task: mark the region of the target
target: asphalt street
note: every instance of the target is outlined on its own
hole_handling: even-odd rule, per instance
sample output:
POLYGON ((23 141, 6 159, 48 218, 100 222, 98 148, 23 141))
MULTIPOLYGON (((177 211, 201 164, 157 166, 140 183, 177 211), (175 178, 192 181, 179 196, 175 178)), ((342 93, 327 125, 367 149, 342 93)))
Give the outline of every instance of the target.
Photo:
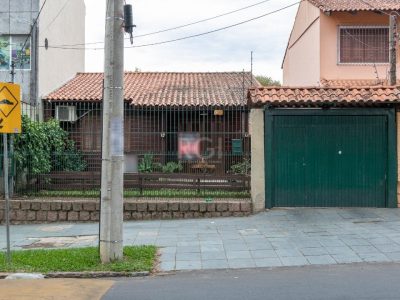
POLYGON ((273 268, 266 269, 227 270, 180 272, 171 275, 132 279, 119 279, 102 299, 121 299, 162 300, 199 299, 216 300, 227 299, 231 300, 274 299, 294 299, 298 300, 327 299, 372 299, 400 299, 400 264, 393 263, 379 264, 364 264, 359 264, 273 268))

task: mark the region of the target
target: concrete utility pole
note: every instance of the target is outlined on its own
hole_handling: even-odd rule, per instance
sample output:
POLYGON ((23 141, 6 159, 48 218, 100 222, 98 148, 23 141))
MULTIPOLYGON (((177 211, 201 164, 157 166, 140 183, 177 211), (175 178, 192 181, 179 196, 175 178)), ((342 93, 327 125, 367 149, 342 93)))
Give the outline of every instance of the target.
POLYGON ((124 116, 123 112, 124 98, 124 90, 123 86, 124 72, 123 68, 124 42, 124 25, 123 0, 107 0, 105 46, 104 85, 103 114, 102 155, 101 196, 100 231, 100 252, 101 262, 106 263, 123 259, 123 176, 124 146, 124 116))
POLYGON ((397 18, 395 15, 391 15, 390 18, 390 25, 389 44, 390 42, 389 55, 390 68, 389 75, 390 78, 389 83, 392 87, 393 86, 397 84, 397 60, 396 56, 397 38, 397 18))

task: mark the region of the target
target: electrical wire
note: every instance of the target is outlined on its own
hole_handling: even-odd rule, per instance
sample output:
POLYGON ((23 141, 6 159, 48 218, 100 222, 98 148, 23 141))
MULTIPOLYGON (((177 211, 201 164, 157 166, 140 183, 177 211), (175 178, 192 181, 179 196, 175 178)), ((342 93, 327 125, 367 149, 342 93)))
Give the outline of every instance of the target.
POLYGON ((212 17, 200 20, 190 23, 170 28, 153 32, 134 36, 134 38, 143 37, 153 35, 170 31, 187 27, 194 25, 212 20, 242 11, 271 1, 273 0, 265 0, 260 2, 244 7, 231 11, 212 17))
POLYGON ((61 14, 66 7, 68 3, 69 5, 70 0, 66 0, 64 4, 60 10, 59 10, 57 14, 52 20, 53 21, 50 21, 43 31, 49 30, 48 29, 56 20, 61 14))
MULTIPOLYGON (((282 11, 290 8, 306 0, 302 0, 292 4, 267 13, 261 15, 247 20, 230 25, 219 28, 209 31, 201 33, 183 37, 164 41, 150 43, 146 44, 136 45, 124 47, 125 48, 139 48, 159 45, 171 43, 188 39, 206 35, 242 25, 251 22, 265 17, 282 11)), ((104 47, 96 48, 75 47, 65 46, 48 46, 48 48, 60 49, 71 50, 104 50, 104 47)), ((44 47, 43 45, 38 47, 44 47)))
MULTIPOLYGON (((166 29, 159 30, 152 32, 133 36, 134 39, 158 34, 175 30, 187 27, 201 23, 213 20, 219 18, 245 10, 265 3, 273 0, 263 0, 265 1, 258 2, 251 5, 247 6, 237 9, 224 13, 211 17, 203 19, 193 22, 181 25, 175 27, 171 27, 166 29)), ((60 45, 56 45, 61 47, 64 46, 80 46, 87 45, 104 44, 104 41, 101 41, 97 42, 93 42, 81 44, 60 45)), ((129 38, 124 38, 127 39, 131 39, 129 38)))
MULTIPOLYGON (((23 45, 20 50, 20 54, 23 51, 29 39, 32 35, 34 29, 36 25, 45 5, 47 1, 48 0, 44 0, 44 1, 40 9, 38 14, 33 23, 29 34, 25 40, 24 44, 23 45)), ((21 63, 22 65, 22 61, 21 59, 21 63)))

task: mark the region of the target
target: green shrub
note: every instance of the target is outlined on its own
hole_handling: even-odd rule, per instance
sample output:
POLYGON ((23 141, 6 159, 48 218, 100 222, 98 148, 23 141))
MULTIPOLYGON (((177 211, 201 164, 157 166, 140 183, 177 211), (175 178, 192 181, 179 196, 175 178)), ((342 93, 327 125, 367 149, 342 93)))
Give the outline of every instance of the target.
POLYGON ((154 156, 155 155, 147 153, 149 154, 144 154, 143 158, 139 160, 138 171, 141 173, 150 173, 159 171, 162 169, 162 165, 159 163, 154 162, 154 156))
POLYGON ((243 162, 236 164, 231 166, 231 169, 234 174, 241 175, 249 175, 251 170, 251 163, 249 159, 244 159, 243 162))
POLYGON ((149 153, 143 155, 143 158, 140 159, 138 166, 138 171, 141 173, 151 173, 156 172, 171 173, 175 173, 179 172, 183 170, 183 165, 179 162, 168 162, 167 164, 163 165, 161 163, 155 162, 154 155, 149 153))
POLYGON ((178 163, 174 162, 168 162, 167 164, 162 167, 162 172, 167 173, 177 173, 183 170, 183 167, 181 163, 179 161, 178 163))
POLYGON ((39 122, 31 120, 26 116, 22 116, 22 134, 15 135, 14 151, 14 155, 18 172, 23 172, 27 171, 30 174, 38 174, 47 173, 53 170, 66 171, 83 171, 86 167, 86 162, 84 161, 80 152, 76 150, 74 141, 68 139, 68 133, 61 128, 59 122, 53 119, 46 122, 39 122))

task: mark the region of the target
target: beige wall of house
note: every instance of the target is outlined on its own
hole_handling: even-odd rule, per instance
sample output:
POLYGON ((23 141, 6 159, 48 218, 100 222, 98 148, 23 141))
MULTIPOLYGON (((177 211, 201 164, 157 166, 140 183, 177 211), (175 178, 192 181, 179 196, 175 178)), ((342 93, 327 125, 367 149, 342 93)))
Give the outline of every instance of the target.
MULTIPOLYGON (((340 80, 353 79, 377 79, 375 68, 373 64, 363 64, 353 65, 339 64, 338 39, 338 29, 339 25, 357 26, 370 25, 380 25, 389 26, 389 17, 383 14, 379 14, 372 12, 359 12, 356 14, 351 14, 347 12, 334 12, 330 17, 321 12, 320 22, 321 26, 320 37, 321 35, 321 68, 320 73, 321 79, 333 80, 342 79, 340 80)), ((386 80, 390 64, 378 64, 376 67, 380 80, 386 80)), ((400 62, 398 67, 400 70, 400 62)))
POLYGON ((260 212, 265 210, 265 163, 264 140, 264 134, 265 130, 264 125, 264 111, 261 107, 260 109, 251 109, 250 114, 249 120, 251 137, 251 153, 252 157, 251 164, 251 194, 253 206, 253 212, 260 212))
MULTIPOLYGON (((44 46, 46 37, 50 46, 74 44, 81 44, 85 43, 85 18, 86 12, 84 0, 71 0, 69 1, 48 1, 39 21, 39 38, 38 42, 40 46, 44 46)), ((38 55, 38 96, 41 97, 52 91, 70 79, 78 72, 83 72, 85 67, 85 51, 48 48, 40 47, 38 55)))
POLYGON ((303 1, 300 5, 289 41, 283 64, 283 85, 290 86, 313 86, 318 85, 320 77, 320 22, 319 18, 320 14, 320 10, 307 1, 303 1))

